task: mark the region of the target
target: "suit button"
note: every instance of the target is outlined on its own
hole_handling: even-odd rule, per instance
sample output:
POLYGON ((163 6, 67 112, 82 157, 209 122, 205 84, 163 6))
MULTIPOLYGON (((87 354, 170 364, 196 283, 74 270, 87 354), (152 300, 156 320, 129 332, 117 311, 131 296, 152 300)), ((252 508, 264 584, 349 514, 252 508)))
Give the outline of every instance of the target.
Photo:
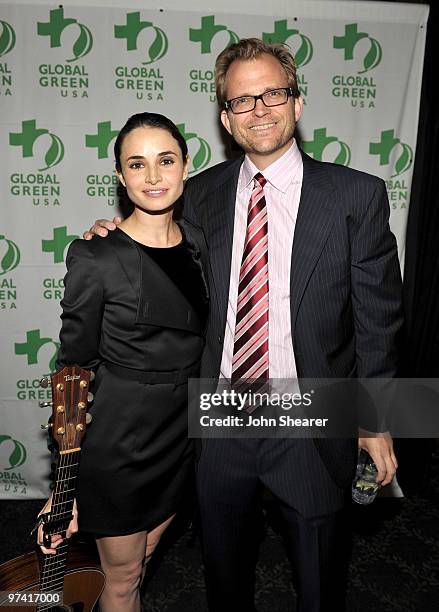
POLYGON ((217 339, 220 344, 223 342, 222 337, 220 336, 218 336, 217 339))

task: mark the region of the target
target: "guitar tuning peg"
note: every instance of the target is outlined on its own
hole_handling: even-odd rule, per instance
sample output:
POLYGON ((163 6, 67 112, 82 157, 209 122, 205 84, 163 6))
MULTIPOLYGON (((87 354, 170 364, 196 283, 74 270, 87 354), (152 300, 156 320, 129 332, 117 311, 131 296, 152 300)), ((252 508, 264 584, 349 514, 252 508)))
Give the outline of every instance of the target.
POLYGON ((49 375, 46 375, 41 378, 39 382, 40 387, 45 388, 46 388, 50 385, 51 379, 49 375))
POLYGON ((89 425, 92 421, 92 415, 90 413, 86 413, 86 415, 85 420, 87 425, 89 425))
POLYGON ((94 371, 90 370, 90 382, 91 382, 95 379, 95 375, 94 371))
POLYGON ((88 392, 87 396, 87 400, 89 403, 93 401, 94 399, 94 394, 90 392, 88 392))
POLYGON ((47 430, 51 428, 52 427, 53 427, 52 423, 49 423, 45 424, 41 424, 41 426, 40 426, 42 430, 47 430))
POLYGON ((53 402, 52 401, 46 402, 42 402, 44 401, 40 402, 39 403, 39 407, 44 408, 44 407, 53 406, 53 402))

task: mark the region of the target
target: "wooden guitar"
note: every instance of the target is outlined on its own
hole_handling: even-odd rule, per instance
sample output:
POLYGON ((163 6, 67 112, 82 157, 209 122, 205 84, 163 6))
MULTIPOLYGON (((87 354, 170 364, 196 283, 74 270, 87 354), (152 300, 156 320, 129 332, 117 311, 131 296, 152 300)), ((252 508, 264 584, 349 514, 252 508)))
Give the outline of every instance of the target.
MULTIPOLYGON (((47 544, 52 534, 61 534, 64 540, 56 549, 56 555, 43 555, 31 552, 0 565, 0 591, 6 592, 0 599, 0 609, 42 612, 63 610, 73 612, 91 612, 104 587, 105 577, 100 567, 96 549, 91 556, 88 548, 77 544, 70 546, 70 540, 65 537, 68 526, 71 520, 80 458, 81 446, 87 423, 91 422, 91 416, 87 411, 87 402, 92 396, 89 392, 91 372, 74 365, 62 369, 50 377, 52 393, 52 417, 49 423, 53 437, 57 444, 59 453, 55 475, 51 509, 48 521, 43 524, 44 537, 47 544), (58 603, 56 593, 62 594, 63 604, 58 603)), ((43 379, 42 386, 48 386, 49 380, 43 379)))

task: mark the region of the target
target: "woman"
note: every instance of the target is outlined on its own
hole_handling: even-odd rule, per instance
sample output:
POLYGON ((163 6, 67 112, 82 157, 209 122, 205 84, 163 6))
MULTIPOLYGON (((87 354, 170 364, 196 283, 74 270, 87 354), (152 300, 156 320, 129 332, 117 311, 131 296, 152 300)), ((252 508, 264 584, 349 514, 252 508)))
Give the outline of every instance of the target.
MULTIPOLYGON (((73 241, 68 253, 57 369, 73 363, 96 371, 92 422, 83 442, 77 497, 79 528, 95 535, 102 566, 106 576, 106 586, 99 602, 102 612, 113 610, 140 611, 139 587, 145 564, 178 509, 191 469, 191 444, 187 437, 187 378, 196 376, 203 346, 208 297, 208 290, 203 269, 207 262, 207 251, 201 229, 184 222, 175 223, 172 210, 182 193, 189 162, 186 142, 172 122, 161 114, 144 113, 131 116, 119 134, 114 148, 117 175, 134 207, 133 211, 107 240, 73 241)), ((43 552, 54 554, 61 536, 53 536, 50 550, 42 547, 43 552)), ((77 528, 72 522, 70 532, 77 528)))

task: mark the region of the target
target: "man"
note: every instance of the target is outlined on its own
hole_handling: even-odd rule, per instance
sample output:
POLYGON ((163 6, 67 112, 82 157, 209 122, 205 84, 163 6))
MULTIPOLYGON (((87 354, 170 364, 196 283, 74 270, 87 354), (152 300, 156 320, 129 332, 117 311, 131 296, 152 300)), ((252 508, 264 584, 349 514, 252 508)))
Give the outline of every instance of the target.
MULTIPOLYGON (((300 151, 293 135, 302 110, 294 60, 283 45, 268 45, 257 39, 245 39, 225 49, 216 61, 216 84, 222 124, 244 151, 245 157, 218 165, 189 180, 185 192, 184 216, 203 228, 210 250, 212 299, 201 377, 228 378, 252 376, 289 379, 304 378, 394 377, 396 366, 395 338, 401 325, 400 299, 401 285, 395 240, 388 227, 389 208, 384 183, 379 179, 344 167, 314 161, 300 151), (261 264, 257 271, 251 270, 248 261, 256 258, 261 264), (245 286, 245 275, 251 282, 245 286)), ((239 610, 245 612, 254 611, 253 584, 255 560, 255 527, 261 488, 266 487, 277 499, 294 546, 294 562, 298 580, 298 611, 315 612, 331 608, 330 570, 335 548, 336 515, 343 505, 344 494, 354 475, 357 440, 267 439, 205 439, 196 471, 209 607, 211 611, 239 610)), ((397 466, 390 438, 384 434, 359 438, 358 443, 370 453, 378 468, 378 480, 387 485, 392 479, 397 466)), ((106 234, 100 227, 94 226, 95 233, 106 234)))

